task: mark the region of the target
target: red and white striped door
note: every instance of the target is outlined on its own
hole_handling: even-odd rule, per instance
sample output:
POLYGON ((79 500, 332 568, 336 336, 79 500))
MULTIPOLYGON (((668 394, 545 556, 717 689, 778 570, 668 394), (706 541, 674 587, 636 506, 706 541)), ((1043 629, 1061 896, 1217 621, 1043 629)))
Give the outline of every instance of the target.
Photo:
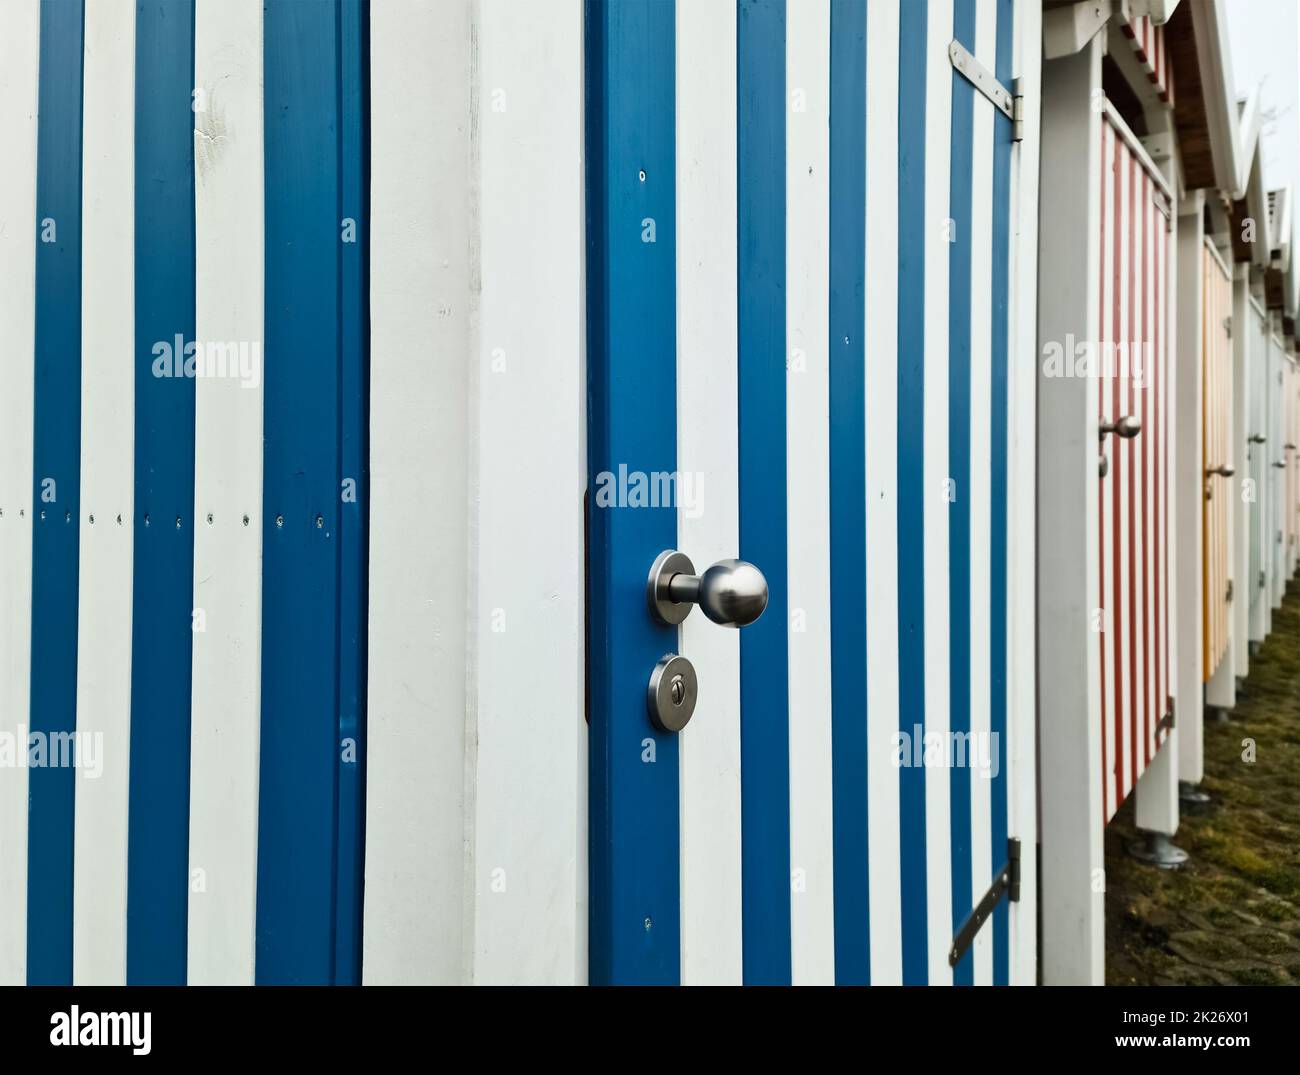
POLYGON ((1163 181, 1120 118, 1108 109, 1102 124, 1102 203, 1100 249, 1101 295, 1097 342, 1098 412, 1102 428, 1130 417, 1141 423, 1138 435, 1102 432, 1101 448, 1105 471, 1099 486, 1101 699, 1104 820, 1109 821, 1163 742, 1162 719, 1168 711, 1169 681, 1168 576, 1169 391, 1167 381, 1170 201, 1163 181))

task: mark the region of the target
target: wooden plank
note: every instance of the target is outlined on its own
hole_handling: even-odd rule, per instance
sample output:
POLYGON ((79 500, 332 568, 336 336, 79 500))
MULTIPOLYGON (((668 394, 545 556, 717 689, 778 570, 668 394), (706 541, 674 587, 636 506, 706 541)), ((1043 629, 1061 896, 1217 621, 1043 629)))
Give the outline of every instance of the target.
POLYGON ((193 582, 194 624, 189 837, 188 980, 190 984, 253 984, 254 977, 261 657, 264 231, 263 200, 262 4, 255 0, 198 0, 195 9, 195 82, 203 91, 203 109, 195 113, 196 336, 215 365, 216 345, 226 350, 227 372, 214 369, 195 383, 195 538, 193 582))
POLYGON ((133 314, 134 270, 134 80, 135 4, 128 0, 89 4, 85 13, 84 102, 82 352, 82 449, 83 508, 80 520, 80 583, 77 686, 78 730, 100 744, 101 771, 79 770, 76 791, 76 845, 74 859, 73 979, 76 984, 125 985, 126 971, 128 821, 134 453, 133 314))
POLYGON ((435 5, 401 0, 371 7, 371 491, 366 868, 363 980, 370 983, 452 983, 464 980, 469 924, 465 909, 465 787, 467 487, 466 475, 471 288, 478 266, 470 261, 474 181, 468 169, 472 53, 470 0, 435 5), (441 102, 436 109, 410 108, 411 99, 441 102), (412 468, 411 459, 436 462, 412 468))

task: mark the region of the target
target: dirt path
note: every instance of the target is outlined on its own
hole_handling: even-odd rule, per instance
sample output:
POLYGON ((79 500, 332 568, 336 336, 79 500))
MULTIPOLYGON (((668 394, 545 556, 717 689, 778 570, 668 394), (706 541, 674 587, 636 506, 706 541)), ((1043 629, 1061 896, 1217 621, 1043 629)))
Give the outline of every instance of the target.
POLYGON ((1205 789, 1214 799, 1198 816, 1184 815, 1175 843, 1191 856, 1182 871, 1163 871, 1141 865, 1125 853, 1134 835, 1132 796, 1107 829, 1105 846, 1107 878, 1106 914, 1107 984, 1300 984, 1300 586, 1293 584, 1280 611, 1273 614, 1273 633, 1255 659, 1230 723, 1205 723, 1205 789), (1255 761, 1242 760, 1254 743, 1255 761))

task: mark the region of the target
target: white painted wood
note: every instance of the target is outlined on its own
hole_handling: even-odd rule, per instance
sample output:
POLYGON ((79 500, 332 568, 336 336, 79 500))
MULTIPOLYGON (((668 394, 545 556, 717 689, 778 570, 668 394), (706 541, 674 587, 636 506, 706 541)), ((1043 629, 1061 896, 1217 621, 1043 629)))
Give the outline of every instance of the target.
POLYGON ((394 0, 371 8, 371 456, 367 810, 363 980, 368 984, 466 981, 472 944, 466 907, 474 898, 466 860, 466 679, 468 380, 471 314, 478 263, 470 157, 472 48, 470 0, 452 0, 434 5, 411 0, 394 0))
MULTIPOLYGON (((970 730, 974 744, 987 742, 991 726, 991 648, 992 466, 992 357, 993 158, 994 124, 1006 122, 982 94, 974 94, 971 220, 956 222, 958 227, 968 227, 971 243, 969 488, 957 491, 970 507, 969 609, 970 730)), ((991 770, 970 767, 970 810, 971 888, 968 906, 973 908, 992 884, 991 809, 991 770)), ((997 58, 997 9, 995 0, 978 0, 976 10, 975 56, 989 71, 995 70, 997 58)), ((975 985, 993 984, 993 927, 978 931, 972 949, 975 985)), ((956 907, 956 914, 964 914, 968 907, 956 907)))
POLYGON ((1135 788, 1135 816, 1137 829, 1162 833, 1172 837, 1177 833, 1179 822, 1178 777, 1177 768, 1177 727, 1175 727, 1140 776, 1135 788))
POLYGON ((827 0, 803 0, 791 5, 787 25, 786 235, 787 355, 787 483, 789 623, 789 706, 792 975, 794 984, 834 984, 834 929, 830 599, 829 374, 828 331, 829 275, 829 132, 830 6, 827 0))
POLYGON ((1174 681, 1179 754, 1178 779, 1198 784, 1202 777, 1202 631, 1202 500, 1204 483, 1202 443, 1202 390, 1201 363, 1202 332, 1203 192, 1187 198, 1178 218, 1176 316, 1176 349, 1173 363, 1184 375, 1177 378, 1171 434, 1175 447, 1176 465, 1171 465, 1171 488, 1183 491, 1173 506, 1170 533, 1177 547, 1175 573, 1171 575, 1171 601, 1179 611, 1170 616, 1180 624, 1176 635, 1177 671, 1174 681))
MULTIPOLYGON (((902 983, 899 772, 893 740, 899 728, 897 512, 898 109, 868 104, 866 126, 866 210, 865 327, 870 385, 865 397, 866 551, 866 595, 868 774, 867 801, 868 845, 873 868, 868 870, 871 982, 879 985, 902 983)), ((877 0, 867 6, 867 102, 892 101, 898 92, 900 0, 877 0)))
MULTIPOLYGON (((701 504, 678 510, 679 546, 701 571, 718 559, 738 556, 737 247, 737 186, 736 5, 725 0, 676 5, 677 331, 678 469, 700 489, 701 504)), ((680 625, 680 647, 700 672, 699 716, 679 735, 680 761, 681 980, 685 984, 739 984, 742 980, 742 943, 740 662, 738 632, 721 631, 698 613, 680 625)), ((791 757, 791 803, 794 810, 796 775, 791 757)), ((792 830, 792 857, 800 850, 792 830)))
POLYGON ((1037 932, 1037 820, 1038 812, 1036 746, 1037 717, 1036 632, 1036 447, 1038 231, 1038 199, 1041 93, 1041 6, 1028 0, 1017 0, 1013 38, 1014 69, 1023 81, 1025 139, 1013 149, 1011 180, 1012 213, 1009 357, 1008 462, 1008 738, 1002 761, 1011 767, 1007 777, 1009 832, 1021 840, 1021 898, 1009 910, 1011 985, 1033 985, 1038 973, 1037 932))
POLYGON ((466 771, 473 788, 473 981, 477 983, 572 984, 586 981, 585 920, 577 911, 586 870, 583 591, 584 385, 581 359, 583 335, 583 92, 582 3, 574 0, 522 6, 511 0, 481 0, 476 11, 477 72, 476 76, 481 283, 474 343, 477 428, 469 439, 478 456, 470 509, 475 514, 470 609, 473 742, 466 771))
POLYGON ((91 741, 102 766, 78 769, 76 776, 73 914, 73 982, 80 985, 125 985, 126 976, 126 880, 129 772, 134 462, 134 76, 135 4, 130 0, 111 0, 86 6, 83 57, 81 476, 77 674, 77 730, 91 741))
POLYGON ((195 382, 195 505, 189 857, 188 980, 191 984, 253 984, 254 978, 260 726, 262 536, 263 388, 262 366, 264 275, 263 179, 262 6, 257 0, 198 0, 195 10, 195 83, 205 91, 205 110, 195 113, 196 338, 208 359, 223 344, 229 357, 239 352, 239 376, 201 375, 195 382))
MULTIPOLYGON (((1092 627, 1099 604, 1097 383, 1093 378, 1041 376, 1038 381, 1038 544, 1038 674, 1051 691, 1043 696, 1040 721, 1042 979, 1047 984, 1100 983, 1104 977, 1104 925, 1099 647, 1092 627)), ((1091 90, 1101 83, 1101 42, 1095 39, 1078 54, 1044 64, 1042 75, 1042 154, 1039 235, 1038 362, 1044 362, 1049 346, 1069 350, 1069 343, 1094 339, 1099 299, 1098 272, 1100 114, 1091 108, 1091 90)))
MULTIPOLYGON (((0 326, 0 509, 0 684, 0 732, 19 750, 25 750, 30 706, 31 570, 31 516, 33 477, 33 400, 35 289, 37 103, 39 52, 39 0, 14 0, 0 5, 0 145, 5 146, 5 163, 0 169, 0 326)), ((25 767, 0 766, 0 945, 0 985, 22 985, 26 979, 28 781, 25 767)))
MULTIPOLYGON (((952 38, 953 0, 934 0, 928 6, 925 124, 926 137, 925 218, 924 303, 925 307, 923 424, 926 432, 923 467, 923 551, 925 648, 925 734, 946 743, 950 727, 949 370, 949 238, 943 223, 950 218, 950 167, 952 72, 947 50, 952 38)), ((948 960, 952 931, 950 816, 950 772, 946 766, 926 767, 926 874, 929 970, 928 982, 932 985, 951 983, 952 975, 948 960)), ((968 491, 957 489, 956 496, 966 496, 968 491)))

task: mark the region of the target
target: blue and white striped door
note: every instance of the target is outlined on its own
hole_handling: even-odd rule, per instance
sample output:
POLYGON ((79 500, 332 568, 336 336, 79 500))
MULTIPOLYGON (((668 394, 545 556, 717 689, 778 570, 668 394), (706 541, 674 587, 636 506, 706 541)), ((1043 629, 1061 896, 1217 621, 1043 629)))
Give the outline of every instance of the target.
POLYGON ((922 983, 1031 981, 1033 923, 1002 904, 954 969, 948 965, 952 938, 1003 862, 1033 796, 1032 755, 1013 740, 1025 727, 1009 717, 1009 669, 1033 628, 1010 613, 1026 567, 1009 556, 1011 449, 1031 451, 1033 363, 1009 361, 1025 310, 1010 268, 1021 228, 1012 123, 951 66, 954 37, 1010 87, 1023 10, 1008 0, 713 0, 593 0, 587 6, 591 976, 592 982, 922 983), (769 581, 770 603, 760 620, 734 634, 693 615, 679 629, 656 626, 646 612, 645 577, 656 554, 678 547, 699 567, 735 555, 759 565, 769 581), (701 681, 694 719, 678 736, 656 732, 645 714, 649 671, 669 651, 690 657, 701 681), (927 754, 946 758, 954 740, 993 750, 968 765, 924 764, 927 754), (1010 409, 1028 383, 1030 408, 1010 409))
POLYGON ((366 343, 365 339, 364 5, 358 0, 42 0, 14 0, 0 7, 0 135, 7 155, 0 187, 0 291, 4 297, 0 406, 0 732, 21 751, 0 769, 0 981, 17 983, 358 982, 360 971, 361 703, 364 693, 366 343))

